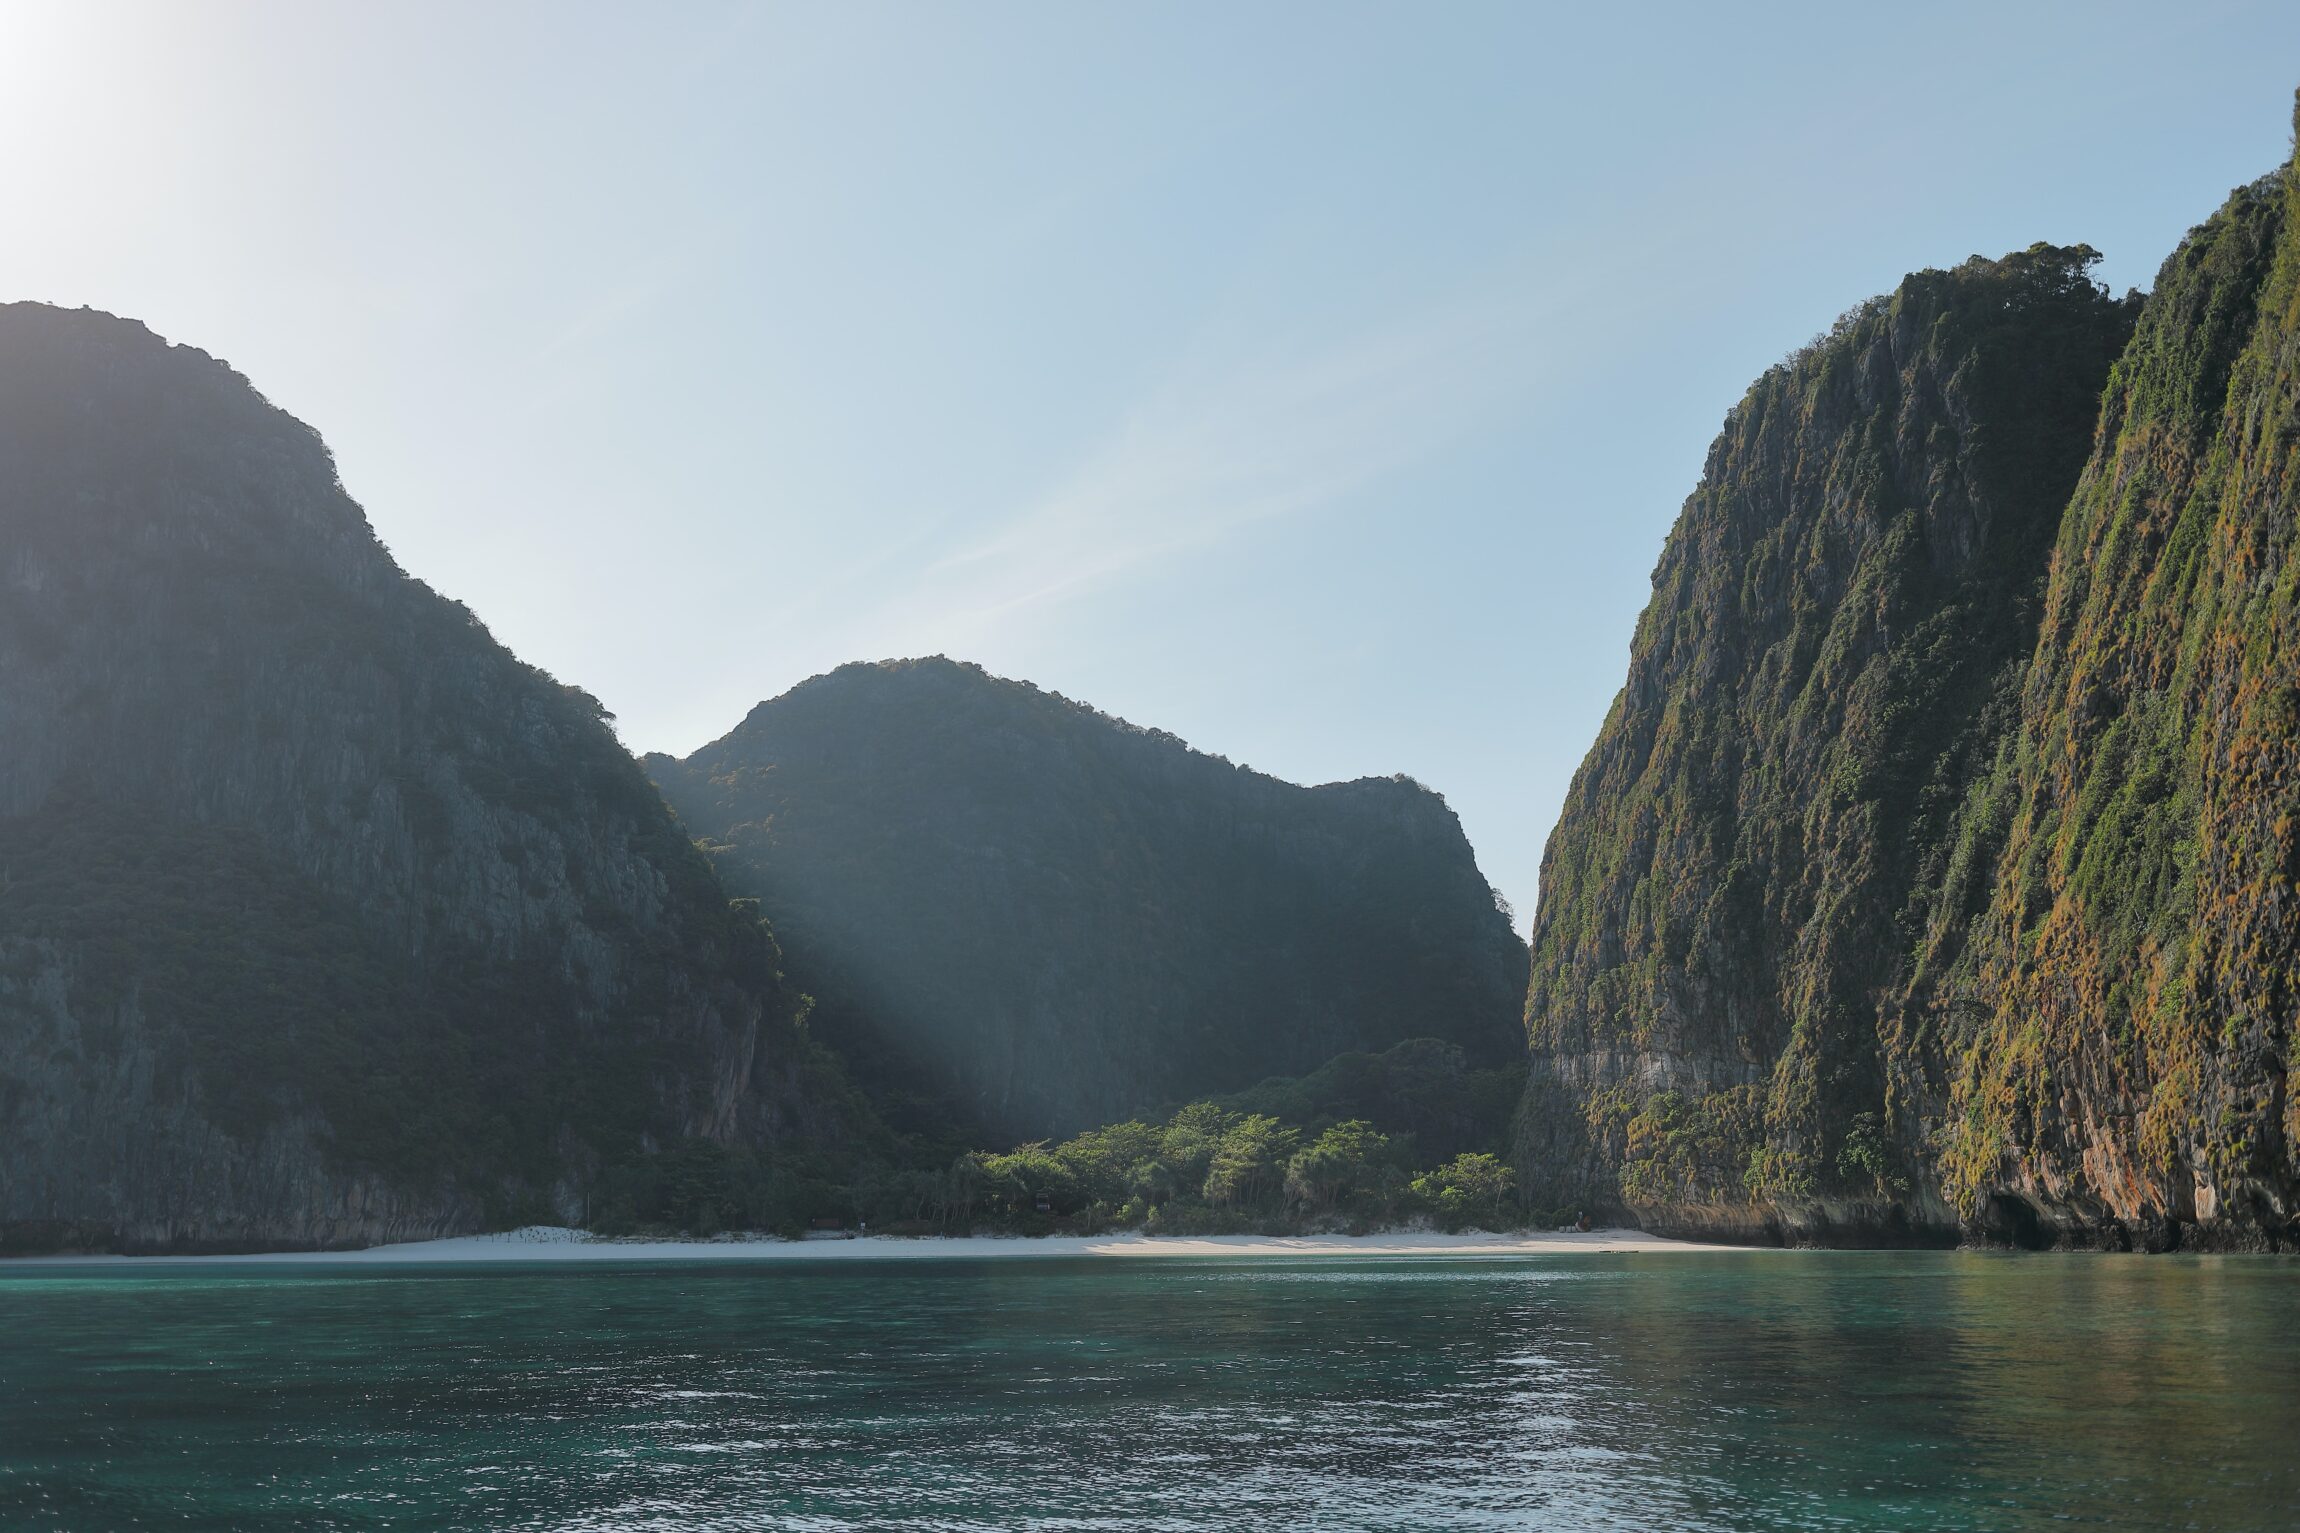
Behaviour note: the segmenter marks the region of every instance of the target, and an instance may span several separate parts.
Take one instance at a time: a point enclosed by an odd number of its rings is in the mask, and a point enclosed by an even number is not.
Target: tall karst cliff
[[[2294,452],[2300,451],[2300,186],[2290,168],[2234,196],[2167,261],[2136,317],[2082,280],[2078,253],[2048,249],[1918,276],[1761,381],[1731,417],[1664,553],[1623,692],[1575,784],[1547,854],[1527,1017],[1535,1051],[1519,1151],[1536,1197],[1613,1204],[1655,1227],[1780,1237],[1941,1238],[1978,1234],[2035,1244],[2256,1246],[2300,1244],[2293,1010],[2300,945],[2300,561]]]
[[[1893,1096],[1897,1058],[1880,1033],[1876,1001],[1906,970],[1911,900],[1932,880],[1962,795],[2011,705],[2008,668],[2028,656],[2037,627],[2038,579],[2090,443],[2101,385],[2132,323],[2129,311],[2086,278],[2087,251],[2037,247],[2016,256],[1915,275],[1760,380],[1731,414],[1664,549],[1632,647],[1629,679],[1574,783],[1545,857],[1527,1016],[1535,1053],[1521,1128],[1527,1187],[1537,1201],[1621,1203],[1655,1225],[1756,1233],[1770,1221],[1823,1222],[1835,1203],[1875,1203],[1875,1175],[1906,1176],[1893,1136],[1916,1129]],[[1947,1215],[1917,1188],[1897,1218],[1940,1225]],[[1834,1216],[1891,1220],[1882,1206]]]
[[[1302,788],[1275,780],[1045,692],[940,658],[844,667],[759,706],[734,732],[681,762],[654,756],[648,763],[684,822],[713,846],[730,888],[761,898],[799,979],[824,999],[826,1038],[842,1014],[918,1071],[978,1131],[1010,1139],[1059,1135],[1160,1105],[1314,1069],[1336,1054],[1430,1036],[1461,1045],[1479,1065],[1517,1057],[1525,956],[1450,811],[1435,793],[1399,778]]]
[[[2290,167],[2235,195],[2167,261],[2104,395],[2097,448],[2062,522],[2038,643],[2018,687],[2019,720],[1968,793],[1907,995],[1887,1027],[1920,1060],[1940,1059],[1927,1101],[1945,1101],[1926,1143],[1951,1206],[2023,1234],[2085,1241],[2300,1246],[2300,1102],[2293,1095],[2300,940],[2300,303],[2300,179]]]
[[[268,404],[223,363],[111,316],[21,304],[0,308],[0,1237],[135,1249],[346,1244],[457,1231],[508,1217],[583,1218],[602,1174],[683,1139],[759,1144],[798,1127],[839,1132],[801,1083],[807,1051],[756,912],[733,907],[590,698],[513,659],[464,609],[402,573],[373,536],[315,433]]]

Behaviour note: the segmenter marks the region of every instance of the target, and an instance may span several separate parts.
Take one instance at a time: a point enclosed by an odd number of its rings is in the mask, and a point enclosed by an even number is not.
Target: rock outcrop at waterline
[[[825,1038],[844,1017],[977,1132],[1005,1140],[1056,1137],[1159,1107],[1315,1070],[1336,1055],[1430,1037],[1460,1046],[1475,1066],[1518,1058],[1526,952],[1477,867],[1457,819],[1438,794],[1400,777],[1299,788],[1030,686],[939,658],[845,666],[758,706],[734,732],[681,761],[651,756],[648,764],[682,819],[713,848],[728,887],[761,900],[800,980],[823,1001]]]
[[[1759,382],[1731,417],[1663,555],[1623,690],[1575,784],[1546,856],[1527,1017],[1534,1053],[1518,1153],[1535,1198],[1611,1205],[1656,1228],[1764,1239],[1941,1240],[1980,1236],[2034,1245],[2291,1245],[2300,1199],[2292,1077],[2300,860],[2300,561],[2292,457],[2300,438],[2300,233],[2290,169],[2236,195],[2169,260],[2138,314],[2083,279],[2088,252],[2047,248],[1914,277]]]
[[[462,608],[404,574],[375,539],[314,432],[270,405],[223,363],[100,312],[0,306],[0,1244],[100,1244],[132,1249],[347,1245],[468,1230],[509,1217],[581,1218],[602,1175],[673,1141],[761,1144],[803,1126],[819,1138],[841,1131],[802,1085],[807,1052],[757,912],[732,906],[590,697],[516,661]]]

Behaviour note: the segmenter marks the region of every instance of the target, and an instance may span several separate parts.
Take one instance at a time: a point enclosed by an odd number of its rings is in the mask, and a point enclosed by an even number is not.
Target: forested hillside
[[[1063,1135],[1142,1110],[1314,1070],[1336,1055],[1426,1037],[1453,1043],[1489,1067],[1519,1058],[1525,951],[1476,866],[1455,816],[1433,792],[1400,778],[1297,788],[1032,687],[940,658],[843,667],[758,707],[733,733],[682,761],[652,756],[648,764],[685,823],[713,849],[729,887],[762,900],[798,980],[822,1002],[816,1027],[859,1055],[864,1077],[914,1106],[938,1100],[979,1143]]]
[[[2087,281],[2088,251],[2047,247],[1914,276],[1759,381],[1729,418],[1661,559],[1624,688],[1576,781],[1546,857],[1527,1016],[1534,1052],[1518,1154],[1535,1199],[1591,1198],[1659,1227],[1766,1238],[1949,1239],[1972,1232],[2029,1243],[2249,1245],[2293,1240],[2292,982],[2300,941],[2295,613],[2293,450],[2300,442],[2300,264],[2289,170],[2240,192],[2173,255],[2138,311]]]
[[[756,910],[733,906],[589,697],[515,660],[462,608],[402,573],[373,536],[314,432],[272,407],[222,362],[100,312],[0,307],[0,1119],[0,1244],[183,1248],[358,1244],[532,1218],[632,1217],[653,1195],[653,1153],[692,1141],[765,1152],[800,1135],[817,1148],[842,1144],[854,1115],[804,1034]]]

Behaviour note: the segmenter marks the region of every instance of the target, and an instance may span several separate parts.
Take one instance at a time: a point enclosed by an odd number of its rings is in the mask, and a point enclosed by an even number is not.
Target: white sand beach
[[[30,1258],[35,1261],[227,1262],[369,1264],[496,1261],[539,1262],[697,1261],[820,1261],[1091,1257],[1129,1258],[1218,1257],[1498,1258],[1584,1254],[1706,1251],[1738,1248],[1664,1238],[1634,1229],[1497,1234],[1485,1233],[1392,1232],[1370,1235],[1149,1237],[1133,1233],[1103,1236],[841,1237],[788,1240],[758,1234],[687,1240],[609,1239],[574,1229],[542,1226],[495,1234],[385,1245],[350,1251],[270,1253],[232,1256],[80,1257]]]

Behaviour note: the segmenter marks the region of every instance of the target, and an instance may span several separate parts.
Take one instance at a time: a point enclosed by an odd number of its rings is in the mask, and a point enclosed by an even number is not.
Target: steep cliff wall
[[[2293,1098],[2295,985],[2300,976],[2300,458],[2300,179],[2290,167],[2237,194],[2166,262],[2104,397],[2098,446],[2061,524],[2039,642],[2018,690],[2019,726],[1969,792],[1951,854],[1952,879],[1926,921],[1919,966],[1888,1031],[1916,1060],[1937,1059],[1946,1107],[1929,1141],[1945,1197],[1963,1217],[2023,1237],[2084,1243],[2300,1246],[2300,1103]]]
[[[2089,450],[2100,389],[2133,317],[2085,277],[2090,251],[2039,246],[2007,258],[1917,274],[1763,377],[1731,414],[1662,554],[1632,648],[1629,678],[1575,782],[1545,857],[1527,1013],[1533,1056],[1519,1155],[1534,1201],[1625,1207],[1653,1226],[1739,1235],[1852,1228],[1875,1238],[1939,1238],[1956,1224],[1923,1169],[1904,1053],[1879,1027],[1879,998],[1900,983],[1965,790],[2012,721],[2018,668],[2034,646],[2040,585],[2063,507]]]
[[[765,1143],[809,1113],[800,1040],[765,931],[729,902],[589,698],[514,660],[468,613],[398,570],[340,486],[322,443],[220,362],[107,315],[18,303],[0,311],[0,1225],[20,1242],[80,1238],[135,1248],[344,1244],[461,1230],[504,1216],[580,1216],[600,1171],[679,1138]]]
[[[734,732],[683,761],[648,762],[684,822],[714,846],[728,886],[761,899],[802,982],[912,1059],[982,1132],[1012,1139],[1059,1135],[1176,1101],[1313,1070],[1337,1054],[1428,1036],[1459,1044],[1481,1065],[1516,1057],[1525,954],[1477,867],[1456,818],[1433,792],[1398,778],[1296,788],[979,668],[937,659],[844,667],[760,706]]]
[[[1528,1013],[1535,1051],[1519,1149],[1537,1196],[1611,1204],[1652,1225],[1763,1237],[1956,1238],[2121,1247],[2300,1247],[2300,1106],[2293,1098],[2300,897],[2300,178],[2291,166],[2234,195],[2168,259],[2102,385],[2124,312],[2080,283],[2070,253],[2047,251],[1920,276],[1760,383],[1731,419],[1664,555],[1625,689],[1577,782],[1548,854]]]

